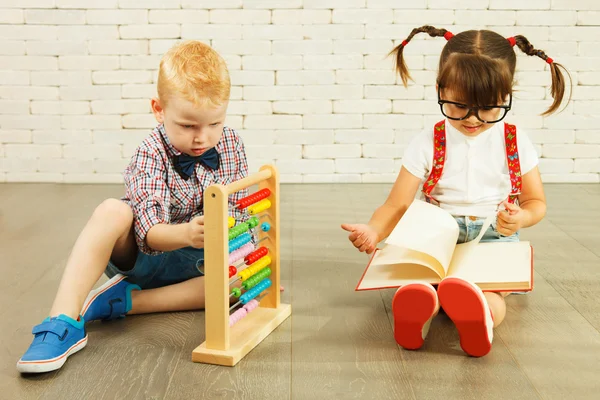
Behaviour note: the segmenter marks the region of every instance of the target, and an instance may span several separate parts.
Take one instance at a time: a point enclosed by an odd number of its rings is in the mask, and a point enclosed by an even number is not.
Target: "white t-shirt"
[[[457,130],[446,120],[446,158],[442,175],[431,194],[440,203],[440,207],[455,216],[465,216],[486,217],[495,212],[499,204],[507,198],[511,190],[510,180],[506,158],[504,134],[504,121],[500,121],[486,131],[475,137],[467,137]],[[410,173],[424,181],[428,178],[432,167],[433,151],[433,125],[420,133],[412,140],[403,157],[403,165]],[[525,132],[517,127],[517,146],[522,176],[533,169],[539,162],[536,150]]]

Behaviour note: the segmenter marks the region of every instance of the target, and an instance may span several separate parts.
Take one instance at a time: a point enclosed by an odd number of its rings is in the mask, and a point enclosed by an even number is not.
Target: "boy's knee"
[[[119,200],[115,199],[106,199],[95,209],[94,216],[103,220],[107,221],[111,221],[116,223],[125,225],[129,226],[133,219],[133,213],[130,207],[125,203]]]

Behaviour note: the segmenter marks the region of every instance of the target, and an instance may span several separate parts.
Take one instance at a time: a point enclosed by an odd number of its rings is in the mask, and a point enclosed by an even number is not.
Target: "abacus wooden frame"
[[[192,361],[227,366],[234,366],[265,338],[291,314],[291,305],[280,303],[279,210],[279,177],[277,169],[271,165],[265,165],[256,173],[228,185],[212,185],[204,192],[205,230],[208,234],[205,237],[205,324],[206,340],[192,351]],[[269,249],[272,286],[268,290],[268,294],[261,299],[259,306],[229,329],[229,280],[228,261],[229,257],[228,244],[228,195],[251,186],[259,184],[259,189],[268,188],[271,192],[270,196],[271,206],[267,211],[271,225],[270,232],[259,231],[259,239],[268,236],[261,244]]]

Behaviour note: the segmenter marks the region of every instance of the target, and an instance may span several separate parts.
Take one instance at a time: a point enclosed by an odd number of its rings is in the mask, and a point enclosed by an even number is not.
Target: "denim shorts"
[[[479,234],[482,228],[485,218],[478,218],[459,216],[461,217],[455,217],[459,227],[459,236],[456,243],[465,243],[474,240]],[[519,233],[517,232],[510,236],[505,236],[499,233],[496,228],[497,224],[495,220],[483,235],[481,242],[519,242]]]
[[[204,249],[198,249],[190,247],[180,249],[156,255],[149,255],[139,251],[138,252],[136,261],[132,269],[125,271],[122,270],[110,260],[104,273],[110,278],[119,273],[127,276],[127,281],[138,285],[143,289],[151,289],[171,285],[204,275]]]

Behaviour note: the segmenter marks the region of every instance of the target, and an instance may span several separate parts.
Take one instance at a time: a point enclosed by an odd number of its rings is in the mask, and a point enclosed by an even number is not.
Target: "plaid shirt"
[[[244,145],[236,131],[224,126],[222,137],[215,147],[220,156],[219,168],[215,171],[196,163],[195,173],[186,181],[176,171],[171,160],[174,156],[182,154],[171,145],[162,123],[146,138],[136,150],[123,174],[126,187],[125,196],[121,199],[133,209],[136,243],[141,251],[152,256],[163,253],[149,247],[146,242],[146,236],[151,227],[157,224],[179,224],[188,222],[195,217],[203,214],[203,192],[211,184],[228,184],[248,176],[248,168]],[[229,202],[232,206],[236,201],[248,195],[248,188],[229,195]],[[249,218],[245,211],[233,210],[229,214],[239,221],[244,221]]]

